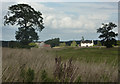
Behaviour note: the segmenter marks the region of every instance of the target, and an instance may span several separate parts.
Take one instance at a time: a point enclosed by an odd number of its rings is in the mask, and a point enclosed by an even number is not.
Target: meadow
[[[61,55],[62,62],[65,63],[71,58],[73,59],[73,62],[72,62],[74,66],[78,67],[78,69],[76,72],[77,74],[75,78],[76,80],[79,75],[81,82],[117,82],[118,78],[118,48],[108,48],[110,49],[104,48],[87,48],[69,47],[64,47],[62,48],[42,48],[24,49],[18,49],[6,48],[2,48],[2,81],[5,82],[22,82],[22,78],[21,80],[20,75],[21,67],[23,67],[23,65],[26,69],[29,68],[33,69],[35,73],[35,76],[33,82],[42,82],[41,77],[41,71],[45,69],[48,74],[48,78],[49,77],[54,79],[53,74],[53,73],[55,69],[55,57],[60,57]]]
[[[118,55],[118,48],[109,48],[111,49],[103,48],[94,48],[96,47],[92,48],[78,48],[72,47],[74,48],[64,48],[60,50],[56,50],[56,53],[55,54],[62,57],[63,61],[64,60],[71,58],[76,61],[83,61],[89,63],[93,63],[91,62],[96,63],[102,63],[106,62],[108,64],[112,64],[117,65],[118,61],[118,57],[117,59]]]

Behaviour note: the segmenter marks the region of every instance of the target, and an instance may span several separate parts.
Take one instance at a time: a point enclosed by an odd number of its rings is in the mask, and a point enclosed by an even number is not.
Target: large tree
[[[117,41],[116,40],[115,38],[118,34],[111,30],[113,30],[116,26],[117,28],[117,25],[111,22],[104,24],[103,22],[102,25],[98,30],[97,28],[97,33],[101,33],[100,34],[99,38],[103,40],[100,41],[108,48],[114,47],[112,46],[115,45]]]
[[[38,34],[37,35],[36,31],[42,31],[43,27],[44,29],[43,22],[42,13],[38,11],[34,10],[35,9],[30,6],[31,5],[25,4],[16,4],[18,5],[13,5],[9,7],[9,9],[7,13],[4,17],[5,21],[4,20],[4,25],[10,25],[8,24],[14,25],[18,25],[18,31],[16,31],[16,40],[17,40],[23,44],[24,45],[29,45],[27,44],[33,41],[35,41],[39,39]]]

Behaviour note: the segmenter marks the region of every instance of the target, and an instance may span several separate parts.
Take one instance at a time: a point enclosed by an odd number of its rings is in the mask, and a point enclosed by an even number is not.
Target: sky
[[[120,0],[1,0],[1,2],[13,2],[11,1],[18,2],[118,2]]]
[[[62,0],[59,0],[55,2],[46,2],[28,2],[24,0],[24,2],[19,0],[19,1],[16,0],[16,2],[11,2],[4,0],[6,1],[2,2],[2,17],[1,16],[0,18],[2,18],[2,23],[1,22],[2,28],[2,36],[0,36],[1,39],[0,40],[15,40],[15,33],[17,30],[18,26],[10,26],[12,25],[4,26],[3,24],[4,20],[3,18],[7,12],[9,6],[20,3],[26,3],[32,6],[35,10],[40,11],[43,15],[44,24],[45,28],[40,32],[38,34],[40,38],[40,41],[43,41],[54,38],[60,38],[61,41],[76,40],[81,40],[82,36],[83,36],[85,40],[99,40],[98,36],[100,35],[97,33],[96,33],[98,28],[101,27],[101,24],[104,23],[112,22],[118,25],[118,5],[117,0],[113,2],[113,0],[109,0],[111,2],[108,2],[108,0],[104,0],[106,2],[96,2],[99,0],[93,0],[93,2],[87,2],[89,0],[86,0],[86,2],[73,2],[71,0],[68,2],[62,2]],[[118,28],[113,29],[116,33],[118,32]],[[52,0],[54,1],[56,0]]]

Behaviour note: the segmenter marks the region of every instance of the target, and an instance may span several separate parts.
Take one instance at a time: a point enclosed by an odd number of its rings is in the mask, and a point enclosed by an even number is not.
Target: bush
[[[119,47],[120,45],[120,41],[118,39],[117,44]]]
[[[41,79],[43,82],[46,81],[47,77],[47,72],[44,70],[42,70],[41,75]]]
[[[53,82],[54,80],[48,77],[48,75],[46,71],[44,70],[42,70],[41,73],[41,78],[42,82]]]
[[[34,79],[34,70],[33,70],[30,68],[29,68],[26,73],[26,81],[28,82],[32,82]]]
[[[67,46],[66,45],[65,41],[64,43],[60,43],[59,47],[60,46],[63,47]]]
[[[29,43],[29,44],[30,47],[34,47],[38,48],[37,44],[33,43]]]
[[[81,82],[81,76],[78,76],[78,77],[75,82]]]
[[[71,47],[76,47],[77,45],[76,41],[74,41],[71,43]]]
[[[23,68],[21,70],[20,76],[23,80],[23,82],[32,82],[34,79],[34,70],[33,70],[30,68],[26,70]]]
[[[28,45],[22,45],[18,48],[24,48],[29,49],[32,48]]]
[[[102,43],[99,41],[97,41],[97,46],[102,46]]]
[[[22,67],[20,74],[20,76],[24,83],[24,81],[26,72]]]

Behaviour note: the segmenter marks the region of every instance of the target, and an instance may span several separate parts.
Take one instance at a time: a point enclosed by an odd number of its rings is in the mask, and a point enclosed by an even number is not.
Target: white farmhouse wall
[[[87,47],[88,46],[89,47],[94,45],[93,41],[92,39],[92,43],[82,43],[81,41],[81,47]]]
[[[81,43],[81,47],[84,47],[89,46],[87,47],[93,46],[93,43]]]

